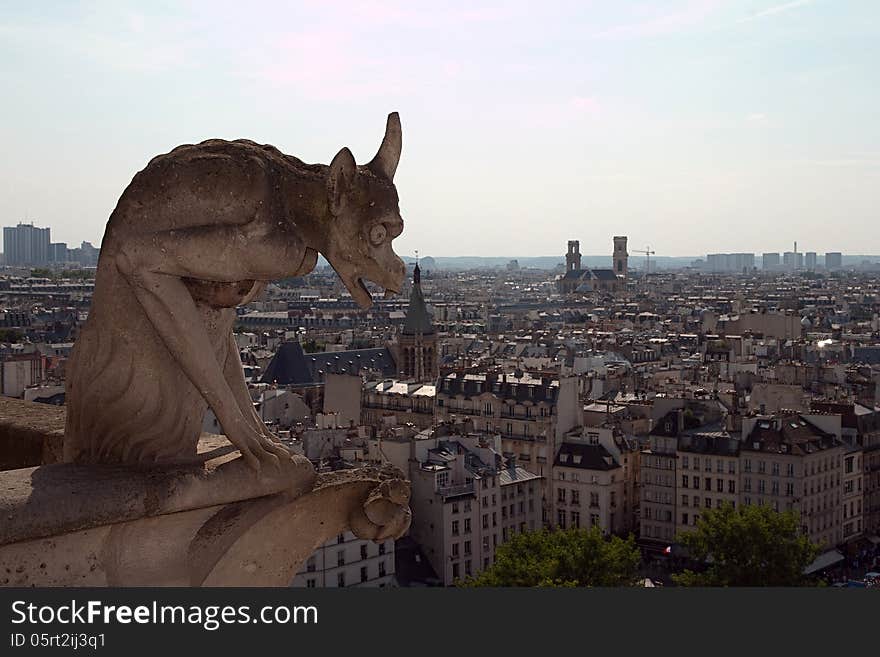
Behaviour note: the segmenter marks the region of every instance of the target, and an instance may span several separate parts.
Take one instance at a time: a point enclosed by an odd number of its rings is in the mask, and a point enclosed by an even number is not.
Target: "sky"
[[[713,252],[789,251],[795,239],[801,251],[880,254],[880,1],[865,0],[446,1],[241,1],[42,2],[0,4],[0,218],[5,226],[24,220],[52,228],[52,241],[100,243],[106,221],[127,183],[154,155],[209,138],[245,138],[271,144],[306,161],[328,163],[343,145],[363,164],[376,152],[389,111],[400,111],[404,152],[395,178],[406,228],[394,244],[398,254],[514,256],[563,255],[568,239],[580,239],[582,254],[610,254],[612,235],[628,235],[631,250],[648,246],[662,256],[698,256]]]

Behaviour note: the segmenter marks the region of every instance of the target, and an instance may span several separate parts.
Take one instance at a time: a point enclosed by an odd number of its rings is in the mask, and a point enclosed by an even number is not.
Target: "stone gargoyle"
[[[64,460],[71,464],[165,470],[197,463],[203,416],[210,406],[226,435],[257,479],[276,479],[280,468],[286,483],[272,488],[309,492],[317,477],[307,458],[289,453],[254,412],[232,331],[238,306],[256,297],[269,281],[309,273],[323,253],[361,308],[373,302],[364,280],[371,281],[389,293],[400,292],[406,268],[390,244],[404,230],[394,180],[403,140],[397,112],[388,116],[384,139],[375,157],[367,165],[357,165],[349,148],[342,148],[329,165],[307,164],[272,147],[245,140],[210,140],[194,145],[183,145],[152,159],[125,189],[108,222],[101,249],[91,311],[77,339],[68,365]],[[347,526],[366,538],[401,536],[409,525],[408,495],[383,495],[387,483],[350,511]]]

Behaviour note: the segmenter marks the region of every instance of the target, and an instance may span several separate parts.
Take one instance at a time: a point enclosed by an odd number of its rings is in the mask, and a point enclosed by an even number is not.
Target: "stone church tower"
[[[613,256],[613,266],[615,274],[625,279],[628,277],[628,265],[627,236],[613,236],[614,247]]]
[[[400,377],[421,382],[434,381],[439,373],[437,355],[437,337],[423,297],[420,281],[420,269],[417,263],[413,273],[413,282],[404,326],[398,340],[398,369]]]

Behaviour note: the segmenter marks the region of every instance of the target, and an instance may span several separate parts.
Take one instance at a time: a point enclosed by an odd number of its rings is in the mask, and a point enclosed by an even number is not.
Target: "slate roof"
[[[402,333],[404,335],[415,335],[420,333],[424,335],[434,334],[434,329],[431,319],[431,315],[427,310],[420,284],[420,270],[417,263],[414,269],[413,283],[410,296],[409,303]]]
[[[392,354],[387,348],[362,349],[338,352],[322,352],[307,354],[303,352],[301,344],[297,341],[283,343],[279,348],[267,367],[261,379],[263,383],[277,383],[283,385],[305,385],[323,383],[325,373],[344,373],[358,375],[364,370],[379,371],[383,377],[396,376],[397,367]]]
[[[768,420],[759,421],[743,443],[741,449],[751,451],[764,451],[774,453],[789,453],[804,455],[839,446],[841,442],[833,435],[812,424],[801,415],[794,415]]]
[[[559,448],[554,462],[556,466],[569,467],[590,470],[611,470],[621,467],[603,445],[592,445],[584,443],[564,442]]]

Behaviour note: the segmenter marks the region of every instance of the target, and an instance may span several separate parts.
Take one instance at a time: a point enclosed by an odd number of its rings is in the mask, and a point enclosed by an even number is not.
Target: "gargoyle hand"
[[[350,526],[353,533],[360,538],[379,542],[392,538],[400,538],[409,528],[411,520],[411,511],[409,507],[410,485],[406,480],[394,478],[383,481],[370,492],[362,506],[354,510],[350,517]]]

